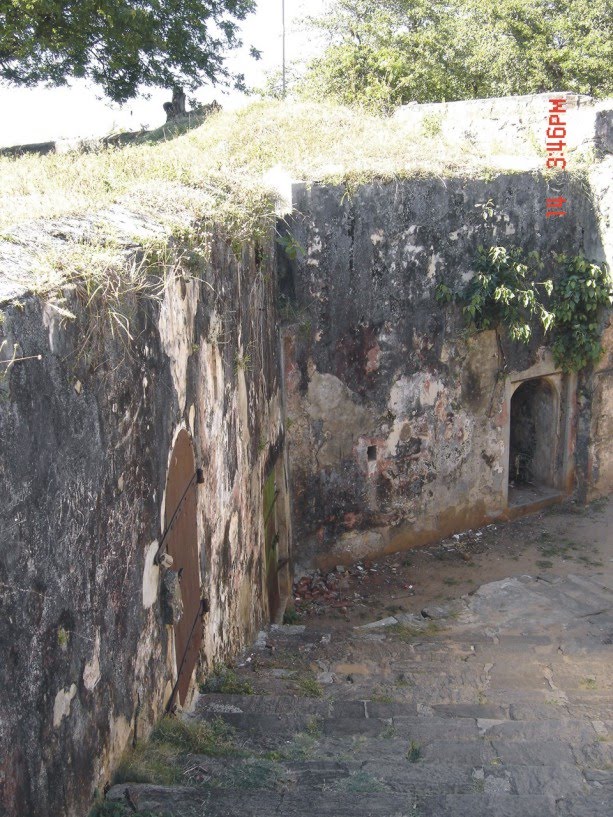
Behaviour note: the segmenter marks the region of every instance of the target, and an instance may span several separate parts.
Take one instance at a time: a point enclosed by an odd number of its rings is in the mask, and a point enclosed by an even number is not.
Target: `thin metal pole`
[[[285,0],[282,0],[282,94],[284,99],[286,96],[286,37],[285,14]]]

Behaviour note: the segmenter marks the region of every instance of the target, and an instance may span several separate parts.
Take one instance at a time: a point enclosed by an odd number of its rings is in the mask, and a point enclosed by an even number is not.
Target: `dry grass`
[[[141,143],[82,153],[51,154],[46,156],[27,155],[17,158],[0,157],[0,232],[31,219],[87,213],[126,199],[135,211],[171,217],[187,210],[235,226],[255,210],[256,217],[270,201],[262,175],[280,165],[294,179],[340,182],[404,176],[422,172],[461,173],[487,168],[487,159],[467,143],[446,144],[439,135],[421,127],[412,130],[406,123],[330,105],[267,102],[254,104],[238,112],[224,112],[211,116],[203,125],[167,141],[159,141],[159,132]]]

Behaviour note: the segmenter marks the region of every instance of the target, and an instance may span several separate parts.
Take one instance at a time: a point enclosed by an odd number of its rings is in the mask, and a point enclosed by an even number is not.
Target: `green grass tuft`
[[[218,663],[214,668],[212,675],[203,683],[200,684],[199,688],[201,693],[211,693],[245,695],[251,695],[255,694],[255,690],[250,682],[239,678],[233,670]]]
[[[297,680],[297,688],[301,695],[305,697],[315,698],[319,698],[323,697],[323,688],[315,678],[307,676]]]
[[[412,740],[406,755],[407,760],[412,763],[416,763],[421,759],[422,755],[422,751],[420,745],[416,741]]]
[[[116,771],[114,778],[115,783],[131,782],[170,785],[184,782],[180,758],[190,754],[217,756],[237,755],[238,751],[232,741],[232,729],[220,719],[208,722],[186,721],[166,716],[154,728],[147,740],[125,754]]]

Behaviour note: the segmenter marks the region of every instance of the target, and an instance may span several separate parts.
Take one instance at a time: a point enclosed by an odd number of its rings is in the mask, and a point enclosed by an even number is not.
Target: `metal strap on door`
[[[163,534],[158,549],[154,558],[154,564],[157,565],[161,564],[165,549],[165,542],[179,516],[181,511],[184,507],[187,496],[190,489],[194,484],[204,484],[204,474],[203,469],[198,468],[190,480],[182,495],[181,499],[172,516],[170,521]]]
[[[174,685],[168,702],[166,706],[166,713],[171,712],[173,709],[181,678],[181,674],[189,651],[198,621],[203,619],[205,614],[210,611],[210,607],[208,599],[201,599],[199,610],[194,619],[186,647],[177,671],[177,679]]]

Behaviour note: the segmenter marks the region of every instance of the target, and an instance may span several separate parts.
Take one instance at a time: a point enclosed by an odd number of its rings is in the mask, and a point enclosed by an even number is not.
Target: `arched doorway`
[[[511,398],[510,422],[509,469],[509,487],[517,490],[555,487],[555,462],[557,446],[558,409],[555,390],[546,378],[536,378],[525,381],[516,389]]]
[[[172,569],[179,574],[183,611],[183,615],[174,626],[175,653],[178,676],[177,683],[177,695],[182,706],[185,702],[194,668],[197,661],[202,640],[202,613],[198,548],[197,513],[197,474],[193,448],[190,436],[183,428],[178,434],[171,457],[166,486],[164,528],[166,532],[166,550],[173,560]]]

